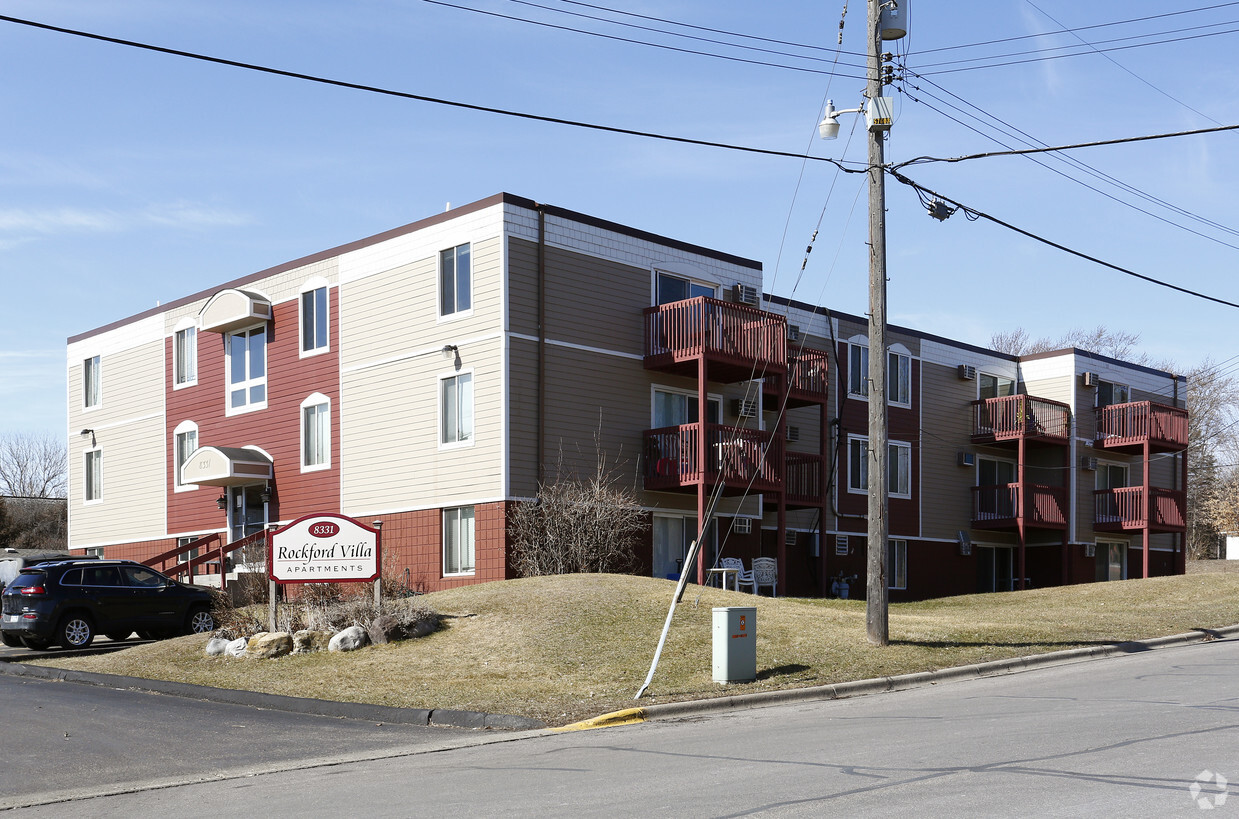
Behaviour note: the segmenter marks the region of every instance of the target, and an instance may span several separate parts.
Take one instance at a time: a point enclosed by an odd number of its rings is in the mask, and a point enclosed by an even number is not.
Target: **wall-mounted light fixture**
[[[216,504],[219,510],[224,510],[227,508],[228,502],[226,495],[222,495],[217,498]]]
[[[94,446],[96,444],[95,435],[95,430],[88,428],[86,429],[82,429],[79,434],[82,437],[90,436],[91,442],[91,446]]]
[[[272,500],[273,494],[270,485],[264,487],[260,494],[261,503],[268,504]]]

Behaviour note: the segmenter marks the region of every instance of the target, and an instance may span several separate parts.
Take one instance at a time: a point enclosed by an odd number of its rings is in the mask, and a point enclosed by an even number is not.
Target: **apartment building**
[[[511,577],[507,521],[511,506],[535,498],[540,481],[594,470],[598,457],[631,480],[651,518],[640,572],[677,577],[701,519],[711,514],[699,579],[718,556],[778,558],[780,593],[826,595],[837,578],[864,574],[865,444],[864,323],[858,318],[763,294],[760,263],[504,193],[384,233],[242,277],[68,340],[71,549],[145,560],[175,552],[217,571],[208,553],[306,515],[331,511],[382,527],[385,569],[429,590]],[[1182,571],[1186,421],[1179,379],[1169,374],[1072,350],[1021,359],[894,327],[890,355],[892,599],[920,597]]]

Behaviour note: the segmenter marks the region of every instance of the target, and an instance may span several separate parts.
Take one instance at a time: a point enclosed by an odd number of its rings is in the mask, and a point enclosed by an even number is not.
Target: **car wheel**
[[[4,645],[8,647],[21,647],[23,644],[19,635],[8,633],[0,633],[0,639],[2,639]]]
[[[61,622],[58,632],[58,642],[67,649],[88,647],[94,639],[94,628],[92,623],[86,615],[74,613],[66,616]]]
[[[21,637],[21,640],[25,647],[32,650],[44,650],[48,648],[51,642],[35,638]]]
[[[110,632],[105,635],[109,638],[107,639],[117,642],[123,641],[128,639],[132,632],[126,632],[122,633],[118,632]]]
[[[190,610],[187,620],[186,627],[186,632],[190,634],[200,634],[209,632],[215,629],[215,624],[214,619],[209,609],[198,607]]]

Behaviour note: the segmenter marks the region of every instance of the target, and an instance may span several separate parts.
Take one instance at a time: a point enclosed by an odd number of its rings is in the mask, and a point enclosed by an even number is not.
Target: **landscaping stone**
[[[300,654],[327,651],[332,635],[329,631],[301,630],[293,633],[293,654]]]
[[[292,653],[293,649],[293,636],[285,632],[273,632],[269,633],[264,632],[249,639],[246,649],[246,656],[262,659],[279,657]]]
[[[228,643],[225,649],[224,654],[228,656],[239,657],[245,656],[246,649],[248,642],[246,638],[241,637]]]
[[[430,633],[436,629],[438,624],[438,617],[423,617],[413,620],[405,619],[389,614],[384,614],[372,621],[367,629],[371,642],[375,644],[386,644],[394,641],[410,639],[420,637]]]
[[[353,626],[342,631],[333,636],[329,643],[329,651],[349,651],[358,649],[366,645],[368,641],[368,635],[365,629],[359,626]]]
[[[208,641],[205,648],[205,654],[208,656],[218,656],[223,655],[229,645],[230,641],[224,639],[219,637],[211,637]]]

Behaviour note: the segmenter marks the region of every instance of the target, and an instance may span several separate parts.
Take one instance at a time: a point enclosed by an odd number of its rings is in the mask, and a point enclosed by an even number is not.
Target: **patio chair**
[[[741,575],[740,584],[751,587],[754,594],[758,594],[760,587],[767,586],[771,587],[772,597],[777,596],[777,562],[775,558],[759,557],[752,560],[752,569],[748,572]]]
[[[742,559],[730,557],[720,558],[719,564],[722,569],[734,569],[737,571],[735,584],[738,592],[740,584],[747,582],[744,578],[748,575],[751,580],[751,572],[745,572]],[[723,584],[724,590],[726,587],[726,578],[724,575]]]

